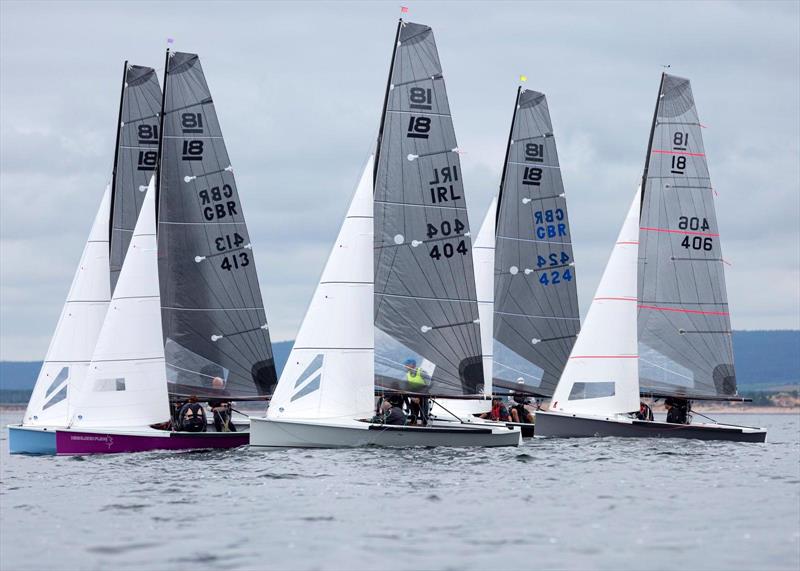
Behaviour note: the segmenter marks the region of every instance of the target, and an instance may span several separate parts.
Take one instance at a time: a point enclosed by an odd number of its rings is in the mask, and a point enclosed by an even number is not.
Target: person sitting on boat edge
[[[372,420],[373,423],[377,423],[391,425],[406,425],[406,417],[402,410],[403,400],[402,396],[398,395],[390,395],[389,397],[383,398],[379,408],[379,412]]]
[[[664,405],[668,412],[667,413],[666,423],[683,424],[689,424],[690,422],[689,414],[690,408],[690,402],[686,399],[674,397],[669,397],[665,400]]]
[[[490,412],[484,413],[479,418],[488,419],[494,421],[507,422],[511,420],[511,416],[507,408],[500,397],[493,397],[492,402],[492,406]]]
[[[636,413],[636,417],[638,420],[649,421],[653,421],[654,419],[653,413],[651,407],[644,402],[640,400],[640,408],[638,413]]]
[[[534,421],[533,414],[527,409],[525,405],[530,404],[530,400],[523,395],[514,394],[512,398],[516,404],[511,407],[510,414],[514,423],[527,423],[532,424]]]
[[[188,432],[205,432],[207,429],[206,413],[203,407],[197,400],[197,396],[190,396],[187,403],[181,407],[178,417],[179,421],[178,426],[178,430]]]
[[[237,432],[236,427],[231,418],[231,400],[220,399],[218,400],[209,400],[208,403],[212,411],[214,424],[216,432]],[[217,376],[212,379],[212,388],[221,393],[225,393],[225,383],[223,379]]]

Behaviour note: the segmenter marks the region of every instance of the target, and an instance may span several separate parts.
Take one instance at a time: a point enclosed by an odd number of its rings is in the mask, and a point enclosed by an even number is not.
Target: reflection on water
[[[800,556],[800,419],[791,415],[725,415],[725,420],[768,427],[770,440],[766,445],[667,440],[535,440],[515,449],[305,450],[233,450],[53,458],[8,456],[5,429],[0,454],[0,568],[5,569],[135,569],[212,569],[483,569],[509,566],[545,569],[614,569],[636,567],[652,569],[798,569]],[[20,412],[0,416],[4,425],[21,417]]]

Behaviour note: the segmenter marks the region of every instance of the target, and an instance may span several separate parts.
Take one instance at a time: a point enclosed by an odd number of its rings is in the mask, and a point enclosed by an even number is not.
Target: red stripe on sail
[[[718,312],[710,311],[694,310],[677,308],[673,308],[654,306],[642,305],[637,306],[641,309],[648,309],[652,310],[674,312],[694,314],[709,315],[727,316],[730,314],[727,312]]]
[[[703,153],[693,153],[682,151],[659,150],[653,149],[652,153],[662,154],[679,155],[692,156],[703,157],[706,155]]]
[[[640,227],[640,230],[667,233],[673,233],[689,235],[694,235],[712,237],[719,237],[719,234],[713,233],[707,233],[685,230],[677,230],[660,228],[646,227]]]
[[[637,241],[622,241],[620,242],[616,242],[617,245],[636,245],[640,243]]]

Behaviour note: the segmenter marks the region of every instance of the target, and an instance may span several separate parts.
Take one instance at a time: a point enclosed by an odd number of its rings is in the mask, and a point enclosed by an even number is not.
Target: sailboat
[[[264,399],[274,385],[275,375],[267,323],[255,271],[255,263],[240,200],[208,87],[197,55],[168,51],[157,133],[155,173],[145,191],[145,196],[85,378],[71,386],[67,428],[56,429],[55,454],[76,454],[127,452],[164,449],[227,448],[248,443],[247,431],[180,432],[165,426],[171,417],[171,398],[226,401]]]
[[[717,423],[692,423],[691,400],[743,400],[737,393],[723,260],[711,186],[699,121],[689,79],[662,74],[642,181],[631,205],[576,344],[552,398],[551,410],[536,415],[536,434],[540,436],[573,437],[600,436],[684,438],[765,442],[765,429]],[[673,406],[684,407],[690,414],[679,422],[657,422],[636,416],[640,409],[640,395],[667,399]]]
[[[474,426],[458,423],[447,426],[388,425],[374,422],[375,392],[437,397],[483,398],[483,364],[470,235],[457,145],[432,28],[399,20],[375,153],[368,161],[265,418],[251,418],[251,446],[304,447],[403,446],[516,446],[520,440],[520,431],[502,426]]]
[[[485,390],[487,394],[513,394],[518,398],[551,398],[580,329],[574,257],[564,189],[553,129],[546,97],[543,93],[518,87],[499,191],[489,208],[474,245],[475,270],[480,311],[486,308],[481,315],[482,343],[492,350],[484,364]],[[533,436],[533,425],[524,422],[507,424],[520,426],[524,436]],[[446,402],[447,410],[459,409],[457,403]]]
[[[56,444],[55,429],[67,427],[69,423],[68,405],[71,397],[71,386],[80,383],[86,376],[92,356],[144,198],[148,183],[156,167],[161,90],[154,69],[130,64],[126,60],[123,72],[111,184],[106,189],[97,212],[57,325],[21,425],[8,427],[11,453],[54,453]]]

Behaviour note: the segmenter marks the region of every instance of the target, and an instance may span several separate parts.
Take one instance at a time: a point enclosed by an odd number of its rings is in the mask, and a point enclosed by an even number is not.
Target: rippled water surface
[[[0,567],[3,571],[19,569],[370,569],[667,569],[798,569],[800,565],[800,419],[795,415],[724,415],[726,421],[768,427],[768,444],[707,443],[698,441],[597,439],[528,441],[519,449],[301,450],[240,450],[57,458],[9,456],[5,428],[0,453]],[[21,413],[0,414],[3,425],[19,420]]]

